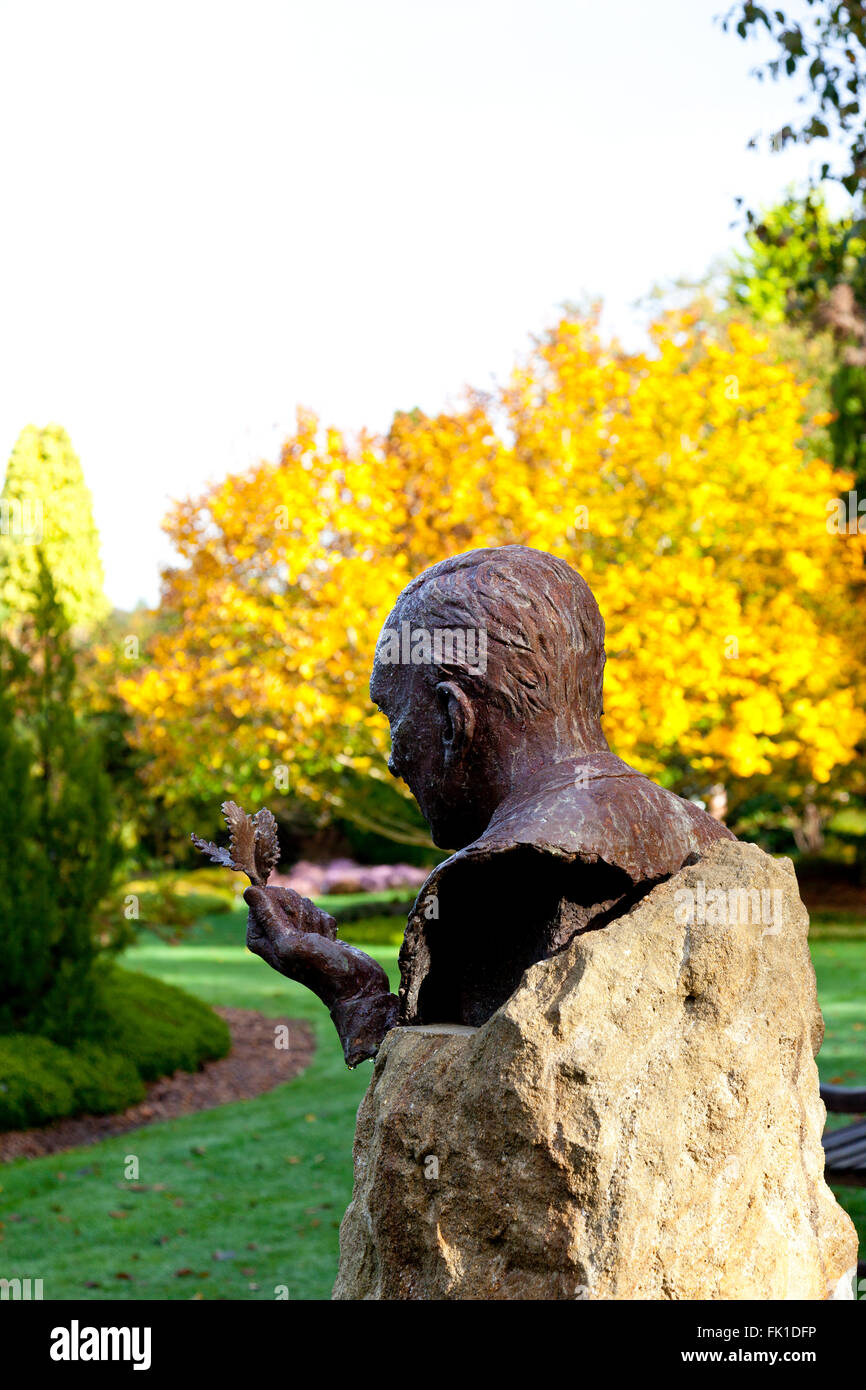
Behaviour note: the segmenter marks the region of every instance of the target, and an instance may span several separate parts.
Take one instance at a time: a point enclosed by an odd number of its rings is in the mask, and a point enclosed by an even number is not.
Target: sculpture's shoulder
[[[613,755],[601,754],[548,766],[503,801],[482,836],[438,865],[423,885],[408,920],[400,957],[400,1005],[403,1022],[436,1017],[467,1020],[466,1009],[446,996],[442,982],[454,983],[463,974],[468,997],[482,996],[479,979],[497,1004],[509,995],[527,964],[542,958],[592,922],[626,909],[647,887],[678,872],[687,861],[700,856],[716,841],[735,837],[699,807],[657,785]],[[508,978],[499,979],[492,963],[505,956],[513,967]],[[482,956],[472,981],[466,957],[474,950]],[[484,924],[490,925],[497,946],[481,947]]]
[[[541,771],[501,805],[484,834],[460,856],[481,859],[526,844],[559,857],[593,863],[601,861],[624,871],[635,884],[676,873],[692,855],[700,855],[717,839],[734,838],[729,830],[696,805],[663,788],[608,752],[555,764]]]

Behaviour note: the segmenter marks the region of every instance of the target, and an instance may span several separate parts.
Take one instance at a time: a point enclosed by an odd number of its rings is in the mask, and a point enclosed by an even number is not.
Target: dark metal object
[[[820,1096],[829,1112],[838,1113],[866,1114],[866,1087],[836,1085],[827,1083],[820,1086]]]
[[[856,1122],[837,1129],[824,1132],[822,1139],[825,1156],[825,1179],[828,1184],[837,1186],[866,1187],[866,1119],[862,1118]],[[866,1087],[846,1087],[829,1083],[820,1086],[820,1093],[828,1112],[866,1115]],[[857,1266],[857,1280],[866,1279],[866,1261],[860,1260]]]
[[[825,1131],[822,1140],[825,1156],[825,1181],[834,1186],[866,1187],[866,1118],[832,1131]],[[845,1087],[827,1084],[820,1087],[821,1094],[828,1111],[839,1113],[861,1113],[866,1111],[866,1087]],[[860,1260],[857,1267],[857,1280],[866,1278],[866,1261]]]
[[[250,887],[243,894],[249,907],[247,946],[278,971],[310,988],[327,1005],[342,1042],[347,1065],[352,1067],[374,1054],[386,1032],[397,1022],[396,998],[390,994],[388,978],[383,968],[371,956],[338,939],[336,919],[290,889]]]
[[[387,1030],[400,1023],[439,1022],[482,1023],[510,996],[527,967],[563,948],[578,932],[599,929],[628,910],[654,886],[731,832],[692,803],[664,790],[611,754],[601,729],[604,623],[586,582],[562,560],[523,546],[469,551],[420,574],[401,594],[379,640],[369,691],[392,725],[391,773],[407,781],[439,847],[463,846],[429,875],[410,915],[400,959],[400,999],[390,993],[384,971],[371,957],[337,939],[335,920],[298,895],[276,888],[249,888],[248,946],[280,972],[309,986],[329,1006],[349,1066],[374,1055]]]

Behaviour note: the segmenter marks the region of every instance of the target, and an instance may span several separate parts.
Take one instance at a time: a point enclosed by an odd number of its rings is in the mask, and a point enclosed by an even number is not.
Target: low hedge
[[[115,1113],[143,1099],[145,1082],[178,1070],[195,1071],[206,1061],[226,1055],[230,1048],[229,1028],[206,1004],[181,990],[156,979],[112,966],[101,971],[102,1011],[93,1019],[92,1038],[67,1047],[35,1035],[11,1034],[0,1036],[0,1131],[40,1125],[68,1115]]]
[[[11,1034],[0,1037],[0,1130],[24,1128],[45,1123],[67,1115],[84,1112],[98,1114],[121,1110],[143,1098],[144,1084],[133,1062],[119,1054],[107,1052],[93,1044],[87,1043],[68,1049],[41,1037],[23,1034]]]
[[[316,904],[336,917],[339,926],[365,921],[370,918],[392,917],[402,919],[405,928],[405,921],[413,907],[416,896],[403,890],[392,890],[381,893],[350,895],[322,895],[315,898]]]
[[[377,915],[358,921],[351,921],[346,924],[339,922],[339,936],[348,943],[362,946],[381,945],[398,946],[402,943],[405,932],[405,921],[402,917]]]
[[[154,1080],[178,1070],[195,1071],[205,1061],[226,1056],[232,1043],[227,1025],[205,1002],[172,985],[148,975],[114,968],[106,972],[104,991],[107,1022],[97,1041],[109,1049],[130,1058],[145,1081]]]

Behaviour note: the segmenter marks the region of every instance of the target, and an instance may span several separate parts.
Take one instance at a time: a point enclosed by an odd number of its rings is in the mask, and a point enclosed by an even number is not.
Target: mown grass
[[[307,990],[281,979],[242,947],[246,912],[236,912],[211,921],[213,941],[173,945],[150,938],[126,953],[124,964],[183,986],[213,1004],[258,1009],[272,1017],[307,1018],[317,1031],[316,1058],[303,1076],[261,1097],[155,1125],[67,1153],[0,1166],[0,1277],[43,1278],[45,1298],[272,1298],[284,1286],[291,1298],[328,1298],[336,1269],[339,1221],[351,1195],[354,1116],[370,1075],[370,1064],[347,1073],[328,1013]],[[374,952],[396,980],[396,949],[382,946]],[[131,1155],[138,1161],[138,1187],[126,1180]]]
[[[866,935],[861,921],[859,938],[851,938],[846,932],[835,934],[828,922],[825,936],[810,943],[817,976],[819,998],[825,1021],[825,1038],[817,1060],[822,1081],[846,1085],[866,1085]],[[860,1241],[860,1259],[866,1259],[866,1188],[833,1188],[836,1198],[854,1220]],[[829,1115],[828,1127],[835,1128],[852,1122],[855,1117],[850,1115]],[[850,929],[850,921],[842,925]]]
[[[817,909],[810,912],[810,941],[842,940],[866,942],[866,921],[862,914],[853,911]]]
[[[302,1077],[259,1098],[159,1124],[65,1154],[0,1166],[0,1277],[43,1278],[46,1299],[202,1298],[273,1299],[284,1288],[291,1299],[328,1298],[336,1270],[339,1221],[351,1194],[354,1116],[370,1074],[369,1064],[347,1073],[328,1014],[309,992],[278,977],[242,947],[245,913],[237,911],[200,922],[179,946],[149,936],[128,953],[123,963],[177,984],[216,1005],[256,1008],[272,1017],[308,1018],[320,1043],[314,1061]],[[866,944],[846,938],[813,941],[813,952],[827,1031],[819,1062],[822,1078],[866,1083]],[[855,1218],[866,1245],[866,1193],[847,1188],[836,1195]],[[396,984],[396,947],[367,946],[384,963]],[[130,1154],[138,1160],[137,1187],[125,1179]]]

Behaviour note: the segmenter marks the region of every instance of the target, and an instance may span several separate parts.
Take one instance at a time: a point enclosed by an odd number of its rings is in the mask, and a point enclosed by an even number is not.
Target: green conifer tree
[[[22,431],[10,457],[0,502],[0,623],[10,631],[31,606],[39,568],[37,554],[41,554],[52,575],[59,602],[72,628],[88,627],[107,615],[110,608],[103,591],[104,578],[90,492],[85,483],[81,465],[64,428],[51,424],[42,430],[30,425]]]
[[[101,763],[101,748],[75,710],[75,661],[66,618],[47,563],[37,549],[37,582],[15,646],[0,638],[0,978],[0,1032],[37,1032],[68,1045],[88,1033],[99,1010],[98,983],[94,968],[102,948],[93,926],[97,909],[110,887],[118,857],[110,785]]]

